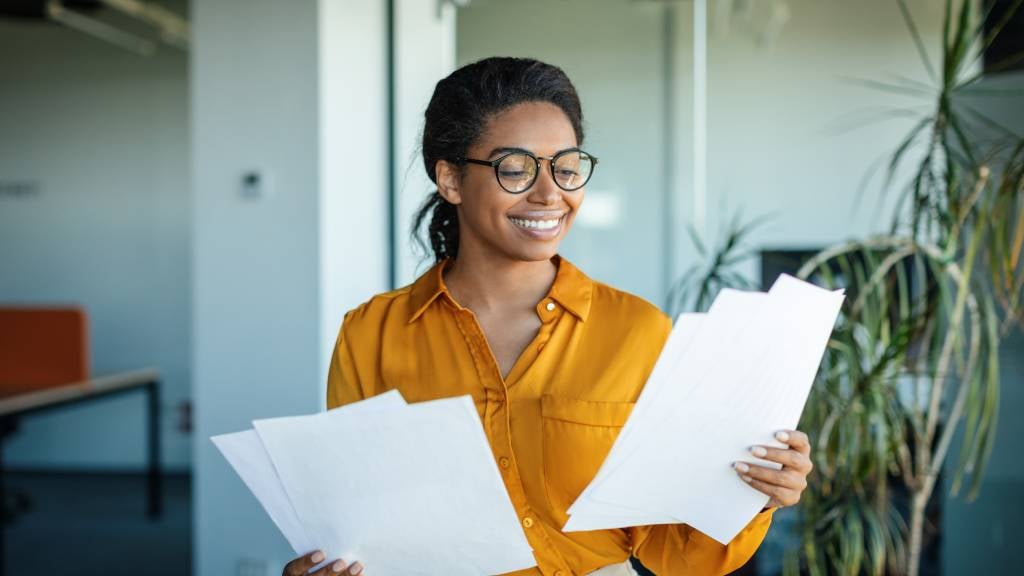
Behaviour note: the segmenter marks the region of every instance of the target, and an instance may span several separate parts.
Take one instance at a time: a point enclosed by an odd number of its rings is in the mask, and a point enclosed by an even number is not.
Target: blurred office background
[[[686,229],[711,243],[725,233],[733,217],[771,216],[748,239],[759,252],[809,251],[888,229],[897,198],[878,170],[916,120],[884,111],[929,106],[927,99],[872,87],[862,80],[930,82],[896,0],[254,0],[44,1],[0,0],[0,306],[84,310],[88,377],[157,370],[160,401],[151,413],[144,394],[123,393],[2,417],[6,495],[3,557],[7,573],[273,575],[292,556],[285,541],[207,438],[243,428],[253,419],[322,409],[327,362],[343,313],[375,293],[408,283],[428,266],[409,240],[410,216],[430,189],[417,151],[421,118],[435,82],[456,67],[490,55],[531,56],[562,66],[580,91],[588,133],[586,147],[602,159],[581,213],[561,252],[592,276],[666,307],[672,283],[700,257]],[[1024,341],[1013,335],[1002,344],[1002,405],[994,450],[976,502],[939,494],[921,574],[1014,573],[1013,543],[1022,539],[1024,460],[1019,457]],[[907,0],[926,51],[939,58],[944,1]],[[747,574],[780,574],[783,550],[792,545],[784,512]],[[147,418],[153,413],[158,426],[162,511],[147,516],[150,444]],[[1001,126],[1024,133],[1024,101],[1019,97],[978,101]],[[1008,70],[982,80],[993,89],[1024,89],[1024,72]],[[741,273],[759,280],[762,257],[740,263]],[[1007,34],[1024,36],[1022,13]]]

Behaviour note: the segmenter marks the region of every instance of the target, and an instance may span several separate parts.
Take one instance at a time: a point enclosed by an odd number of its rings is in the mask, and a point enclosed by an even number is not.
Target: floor
[[[6,562],[4,576],[23,576],[43,574],[73,574],[81,576],[112,576],[145,574],[149,576],[188,576],[191,571],[191,477],[182,474],[165,476],[164,489],[164,516],[156,521],[146,517],[145,480],[143,475],[107,473],[76,473],[70,474],[10,472],[5,475],[8,493],[27,496],[30,508],[5,527]]]

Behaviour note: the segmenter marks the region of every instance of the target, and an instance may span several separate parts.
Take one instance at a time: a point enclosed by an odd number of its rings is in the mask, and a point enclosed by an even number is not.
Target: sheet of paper
[[[256,432],[251,429],[239,432],[214,436],[210,438],[256,498],[292,547],[298,556],[313,549],[313,548],[278,478],[275,470]]]
[[[583,517],[566,525],[566,530],[620,527],[633,524],[616,523],[600,527],[600,518],[586,516],[587,502],[602,502],[641,513],[672,517],[687,523],[723,543],[730,541],[767,502],[768,498],[742,481],[731,468],[732,461],[752,459],[746,449],[753,444],[779,445],[771,436],[777,429],[795,428],[843,299],[842,291],[830,292],[785,275],[780,277],[768,294],[749,298],[734,291],[723,291],[703,321],[698,336],[681,353],[666,346],[665,355],[678,354],[678,359],[664,358],[667,368],[652,381],[658,401],[634,412],[597,476],[584,492],[578,510]]]
[[[614,502],[597,500],[593,496],[594,490],[621,465],[626,457],[647,441],[647,434],[656,424],[673,415],[702,381],[702,376],[715,361],[715,355],[722,350],[736,352],[728,346],[759,311],[767,295],[763,293],[723,289],[713,303],[707,314],[683,314],[678,317],[631,415],[594,479],[569,509],[570,519],[562,530],[569,531],[640,525],[621,508],[632,509],[632,516],[643,515],[660,521],[647,523],[658,524],[684,521],[663,510],[638,509],[633,504],[618,507],[620,511],[615,513]]]
[[[356,412],[327,418],[279,418],[254,421],[254,426],[272,461],[299,520],[315,547],[324,550],[328,557],[362,562],[374,576],[421,574],[477,575],[502,573],[532,567],[536,562],[508,496],[471,397],[463,396],[370,413]]]
[[[648,406],[659,400],[664,385],[671,385],[668,376],[685,349],[694,339],[700,330],[705,314],[701,313],[682,313],[675,320],[672,331],[634,409],[634,413],[639,410],[642,417],[630,419],[619,436],[620,443],[627,430],[637,422],[645,420],[644,412]],[[581,531],[598,529],[612,525],[628,526],[678,523],[682,521],[669,515],[647,513],[631,508],[594,500],[589,497],[590,485],[568,509],[570,517],[563,530],[568,531]],[[614,458],[610,453],[604,463],[612,462]],[[617,443],[615,449],[622,450],[622,445]]]
[[[260,503],[297,555],[302,555],[314,549],[282,485],[272,462],[255,430],[250,430],[210,437],[212,441]],[[355,409],[361,410],[403,406],[405,402],[399,392],[393,390],[358,403],[337,408],[327,413],[342,413]]]

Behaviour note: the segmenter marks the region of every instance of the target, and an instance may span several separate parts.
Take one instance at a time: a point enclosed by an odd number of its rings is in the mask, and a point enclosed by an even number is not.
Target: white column
[[[320,0],[319,33],[319,142],[320,180],[319,191],[321,346],[320,401],[325,400],[327,367],[344,313],[376,293],[387,289],[388,264],[387,203],[387,113],[386,0],[358,1]]]
[[[191,66],[193,169],[193,382],[196,411],[194,447],[194,572],[200,576],[278,574],[293,552],[207,438],[211,435],[246,428],[256,418],[315,412],[322,408],[327,362],[343,312],[386,286],[385,183],[385,0],[359,1],[194,0],[191,6],[194,36]]]
[[[431,264],[432,260],[421,260],[421,254],[413,249],[409,232],[413,216],[422,202],[434,188],[424,169],[420,146],[425,111],[437,82],[455,69],[455,36],[456,10],[452,3],[441,0],[395,0],[395,140],[394,144],[396,199],[396,219],[395,242],[397,258],[397,286],[408,284],[422,271]]]
[[[693,219],[695,231],[707,246],[706,184],[707,180],[707,107],[706,103],[707,89],[707,0],[693,0],[693,84],[694,88],[693,99],[693,149],[694,153],[693,166]]]

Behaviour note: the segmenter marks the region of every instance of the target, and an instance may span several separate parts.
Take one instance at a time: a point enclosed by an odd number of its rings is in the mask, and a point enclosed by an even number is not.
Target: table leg
[[[0,421],[0,576],[6,576],[6,563],[7,559],[6,554],[6,533],[8,524],[13,518],[13,509],[9,515],[7,505],[7,498],[4,460],[3,455],[4,442],[9,431],[13,430],[14,424],[9,418],[2,418]]]
[[[155,380],[146,385],[148,408],[148,471],[147,486],[148,514],[150,518],[159,518],[162,514],[162,478],[160,466],[160,441],[159,396],[159,382]]]
[[[2,512],[4,518],[0,519],[0,576],[6,575],[6,543],[5,545],[7,526],[6,498],[5,481],[4,482],[5,471],[3,465],[3,457],[2,453],[3,447],[3,438],[0,434],[0,504],[3,508]]]

